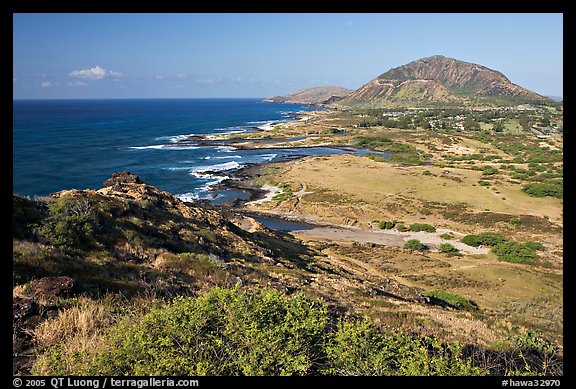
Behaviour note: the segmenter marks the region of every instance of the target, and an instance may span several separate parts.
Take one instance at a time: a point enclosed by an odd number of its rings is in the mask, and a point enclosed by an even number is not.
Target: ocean
[[[335,154],[343,151],[321,147],[308,149],[241,150],[228,146],[204,146],[191,142],[177,142],[192,135],[205,135],[254,131],[253,127],[290,121],[297,112],[309,109],[301,105],[263,103],[258,99],[128,99],[120,100],[13,100],[13,192],[25,196],[41,196],[66,189],[98,189],[114,172],[129,171],[138,175],[143,180],[184,200],[197,199],[210,199],[216,204],[236,198],[246,198],[247,194],[233,190],[211,190],[213,186],[229,177],[229,173],[250,163],[277,161],[286,156]]]

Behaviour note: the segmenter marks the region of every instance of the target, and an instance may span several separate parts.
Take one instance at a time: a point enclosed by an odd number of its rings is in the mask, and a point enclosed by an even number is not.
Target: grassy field
[[[531,197],[521,191],[521,185],[510,183],[500,179],[488,188],[478,185],[478,181],[483,178],[481,171],[423,166],[400,167],[389,164],[376,162],[366,158],[350,155],[337,155],[323,158],[311,158],[286,165],[285,171],[278,176],[277,181],[288,182],[297,186],[304,185],[317,191],[338,193],[359,203],[378,208],[389,202],[394,202],[398,196],[406,197],[423,202],[464,203],[473,211],[487,211],[522,215],[547,216],[553,221],[560,221],[562,213],[562,205],[560,199]],[[319,197],[311,194],[302,198],[302,202]],[[424,175],[423,171],[429,171],[431,175]]]

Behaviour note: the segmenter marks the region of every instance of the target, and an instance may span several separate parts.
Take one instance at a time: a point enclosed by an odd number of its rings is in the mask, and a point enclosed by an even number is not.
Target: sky
[[[332,85],[355,89],[388,70],[417,59],[438,54],[482,65],[501,72],[514,83],[543,95],[563,96],[563,15],[559,13],[464,13],[390,13],[338,13],[170,14],[166,13],[120,14],[84,14],[13,14],[13,99],[20,99],[262,97],[284,94],[308,87]]]

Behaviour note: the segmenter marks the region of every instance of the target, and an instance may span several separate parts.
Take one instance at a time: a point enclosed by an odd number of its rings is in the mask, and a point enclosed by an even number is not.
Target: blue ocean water
[[[211,186],[227,178],[226,174],[247,164],[278,160],[283,156],[298,154],[324,155],[342,152],[338,150],[322,148],[307,149],[241,150],[223,146],[201,146],[192,142],[177,142],[191,135],[203,135],[250,131],[251,127],[290,120],[291,114],[307,109],[301,105],[261,103],[259,99],[135,99],[129,100],[19,100],[13,101],[13,191],[21,195],[44,195],[65,189],[97,189],[116,171],[130,171],[140,176],[142,180],[174,194],[185,200],[195,198],[213,198],[215,194],[210,191]],[[243,195],[234,191],[219,191],[215,202],[227,201]],[[214,172],[210,174],[201,174],[206,171]]]

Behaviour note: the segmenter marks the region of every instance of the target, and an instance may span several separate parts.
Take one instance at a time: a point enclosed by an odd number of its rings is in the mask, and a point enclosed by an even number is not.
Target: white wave
[[[203,159],[209,160],[207,159],[241,159],[244,157],[237,155],[229,155],[227,156],[208,156]]]
[[[168,137],[168,138],[172,143],[176,143],[182,140],[184,140],[192,136],[193,136],[197,135],[193,133],[189,134],[185,134]]]
[[[176,135],[164,136],[156,137],[155,140],[160,141],[165,141],[167,140],[173,143],[175,143],[181,140],[187,139],[187,138],[192,136],[196,136],[196,134],[195,133],[192,133],[188,134],[184,134]]]
[[[212,131],[217,131],[219,135],[220,134],[229,134],[242,133],[247,131],[246,127],[240,126],[230,126],[232,127],[218,128],[217,128]]]
[[[235,150],[237,150],[237,148],[230,146],[217,146],[216,149],[219,152],[231,152]]]
[[[151,145],[149,146],[139,146],[127,147],[130,149],[142,150],[145,149],[161,149],[165,147],[165,145]]]
[[[237,169],[243,166],[234,161],[229,162],[207,166],[201,166],[193,169],[190,174],[194,175],[201,174],[208,172],[216,172]]]
[[[143,150],[148,149],[154,149],[173,150],[189,150],[198,149],[202,147],[188,146],[180,145],[176,146],[169,144],[164,144],[162,145],[138,146],[127,147],[129,148],[127,149]]]
[[[278,120],[261,120],[263,121],[258,121],[248,122],[248,124],[255,125],[258,127],[264,125],[272,125],[278,123]]]
[[[201,187],[200,188],[201,191],[207,191],[211,190],[212,186],[216,185],[229,178],[228,176],[212,176],[212,174],[210,178],[214,178],[214,180],[208,182]]]
[[[174,196],[185,202],[191,202],[194,200],[195,200],[199,199],[199,195],[196,193],[195,193],[187,192],[189,193],[177,194]]]
[[[265,161],[271,161],[278,156],[276,155],[278,154],[264,154],[259,156],[261,158]]]

